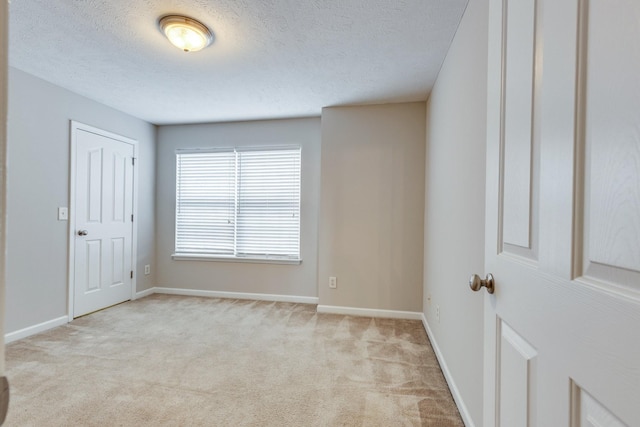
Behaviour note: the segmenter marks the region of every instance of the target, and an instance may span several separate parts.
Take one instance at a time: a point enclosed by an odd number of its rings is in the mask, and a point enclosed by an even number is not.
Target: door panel
[[[538,0],[532,3],[501,0],[491,0],[488,79],[486,269],[496,277],[496,293],[485,296],[485,426],[541,426],[638,425],[640,418],[640,267],[640,84],[636,76],[640,75],[640,3],[627,0]],[[529,221],[510,219],[508,212],[525,212],[522,202],[508,194],[514,181],[519,181],[518,191],[530,190]],[[509,80],[510,63],[523,52],[533,52],[533,60],[517,59],[534,71],[531,77]],[[509,97],[509,93],[527,93],[532,123],[520,120],[510,123],[520,129],[507,132],[508,117],[525,113],[522,98]],[[508,154],[515,147],[532,154],[528,157]],[[531,171],[518,176],[522,163],[531,163]],[[520,247],[528,229],[530,251]],[[531,33],[527,23],[534,22],[533,37],[523,36]],[[515,15],[519,26],[508,25]],[[528,132],[530,144],[527,148],[523,141]]]
[[[608,281],[616,285],[640,290],[640,197],[640,127],[638,123],[640,115],[640,83],[637,76],[640,65],[640,7],[633,1],[616,1],[592,0],[584,3],[583,19],[585,23],[580,54],[585,57],[582,62],[584,81],[579,95],[583,104],[585,120],[579,124],[583,128],[584,138],[580,141],[586,154],[583,179],[585,201],[583,270],[577,273],[591,279]]]
[[[75,219],[74,294],[73,313],[75,317],[128,300],[131,296],[132,283],[133,187],[133,169],[132,160],[134,148],[131,143],[95,132],[78,128],[75,132],[76,155],[75,196]]]
[[[119,286],[124,285],[126,264],[125,257],[125,238],[113,238],[111,241],[111,254],[112,266],[110,286]]]
[[[607,409],[591,396],[575,385],[572,392],[574,397],[573,405],[575,422],[572,427],[625,427],[625,425]]]
[[[87,207],[86,222],[93,223],[100,223],[102,219],[102,204],[103,198],[102,189],[103,191],[102,182],[103,172],[102,168],[103,162],[103,148],[98,148],[87,152],[87,175],[84,179],[88,180],[88,185],[85,187],[83,182],[78,183],[79,195],[85,198]]]
[[[501,175],[500,234],[501,245],[500,250],[516,256],[535,264],[538,260],[539,186],[539,142],[537,138],[538,118],[538,93],[534,78],[536,70],[539,65],[535,54],[536,24],[534,12],[537,6],[536,0],[518,1],[505,1],[506,8],[500,24],[504,30],[500,38],[502,59],[501,104],[501,140],[502,148],[500,166]]]
[[[101,272],[102,246],[100,240],[84,240],[86,255],[85,262],[76,267],[86,270],[86,274],[85,293],[98,290],[101,288]],[[84,248],[80,248],[81,252]],[[78,259],[82,260],[82,256]]]
[[[126,170],[127,158],[120,153],[114,153],[113,158],[114,181],[113,188],[113,200],[112,221],[114,222],[124,223],[126,215],[126,201],[127,193],[126,184],[127,186],[126,177],[127,177]]]
[[[531,346],[516,332],[503,321],[499,321],[500,340],[498,344],[499,348],[498,366],[499,398],[500,405],[499,410],[499,426],[527,427],[535,415],[535,380],[536,376],[535,367],[535,359],[538,352]]]
[[[509,39],[504,38],[504,104],[508,107],[503,110],[504,120],[504,185],[503,238],[505,243],[530,249],[531,197],[532,135],[534,51],[534,16],[532,12],[535,6],[535,0],[508,1],[505,16],[505,34],[509,34]]]

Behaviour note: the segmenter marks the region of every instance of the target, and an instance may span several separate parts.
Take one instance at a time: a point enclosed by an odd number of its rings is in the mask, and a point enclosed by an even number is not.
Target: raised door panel
[[[499,426],[510,427],[526,427],[532,425],[535,417],[535,383],[536,379],[535,360],[538,352],[514,330],[505,323],[501,321],[499,325],[498,357],[497,382],[500,386],[498,390],[499,395],[497,399],[499,403]]]
[[[577,385],[573,383],[572,396],[572,418],[571,427],[626,427],[624,423],[621,421],[597,400],[587,392],[582,389]]]
[[[86,186],[81,184],[86,190],[86,215],[83,219],[88,223],[98,223],[102,222],[103,192],[103,152],[103,148],[93,148],[86,152],[87,159],[86,164],[86,175],[81,174],[82,180],[86,182]]]
[[[639,292],[640,288],[640,111],[640,47],[640,2],[626,0],[583,0],[583,18],[581,75],[583,79],[579,98],[583,109],[583,119],[580,124],[584,136],[579,142],[584,153],[582,158],[584,175],[579,178],[584,186],[584,234],[577,236],[583,247],[581,275],[587,280],[592,279]]]
[[[537,203],[538,149],[535,138],[536,120],[536,89],[535,78],[537,65],[535,56],[536,22],[535,16],[536,0],[516,1],[504,1],[503,18],[503,33],[502,46],[504,59],[502,73],[502,122],[501,141],[502,163],[501,167],[502,197],[502,251],[527,258],[536,261],[537,225]]]
[[[84,240],[83,242],[84,248],[79,249],[84,252],[85,287],[84,292],[87,293],[98,291],[102,288],[102,265],[101,261],[102,257],[102,242],[99,240]]]
[[[124,285],[126,274],[126,270],[131,264],[126,262],[125,238],[111,238],[111,247],[109,265],[111,265],[111,274],[108,282],[111,287]]]
[[[111,207],[111,220],[114,222],[125,222],[127,210],[127,205],[126,200],[128,192],[127,189],[127,164],[130,160],[120,152],[115,152],[113,155],[113,192],[112,197],[113,203]]]

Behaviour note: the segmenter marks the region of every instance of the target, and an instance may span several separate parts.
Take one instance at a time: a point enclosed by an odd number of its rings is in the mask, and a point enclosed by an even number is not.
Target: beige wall
[[[428,102],[427,121],[424,281],[424,313],[462,399],[468,425],[482,426],[483,360],[483,294],[470,292],[467,284],[469,276],[474,273],[484,275],[485,171],[487,32],[488,0],[471,0],[467,8]],[[440,322],[435,317],[436,305],[440,307]]]
[[[137,290],[143,290],[153,285],[155,276],[142,274],[145,265],[154,260],[155,126],[41,80],[19,70],[10,68],[9,91],[7,207],[8,222],[7,233],[7,291],[6,332],[12,332],[65,316],[68,302],[68,221],[57,221],[57,207],[69,206],[70,120],[74,120],[134,139],[138,141],[138,214],[141,219],[138,224],[138,239]]]
[[[422,304],[424,182],[425,103],[406,103],[368,106],[324,108],[322,116],[322,169],[318,288],[320,305],[421,312]],[[328,284],[330,275],[337,277],[337,289],[329,289]]]
[[[315,118],[192,125],[162,126],[158,130],[157,183],[157,244],[158,286],[163,287],[212,291],[254,293],[309,297],[316,297],[318,207],[320,176],[320,118]],[[299,143],[302,147],[301,230],[301,256],[303,260],[302,265],[286,265],[208,261],[174,261],[171,257],[174,251],[175,215],[175,150],[179,148],[191,148],[278,145]]]

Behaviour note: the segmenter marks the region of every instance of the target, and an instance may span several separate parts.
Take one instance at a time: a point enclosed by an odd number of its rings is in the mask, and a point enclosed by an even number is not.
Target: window
[[[296,261],[300,259],[300,202],[301,148],[289,148],[208,150],[179,150],[176,154],[176,242],[174,258],[210,258]]]

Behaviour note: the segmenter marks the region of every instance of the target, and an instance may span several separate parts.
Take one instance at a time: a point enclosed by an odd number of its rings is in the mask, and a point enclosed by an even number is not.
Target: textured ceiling
[[[466,5],[466,0],[13,0],[10,5],[10,65],[75,92],[155,124],[194,123],[319,115],[323,106],[425,100],[435,80]],[[170,13],[179,13],[199,19],[213,30],[215,38],[213,45],[201,52],[185,53],[172,46],[157,29],[157,17]]]

